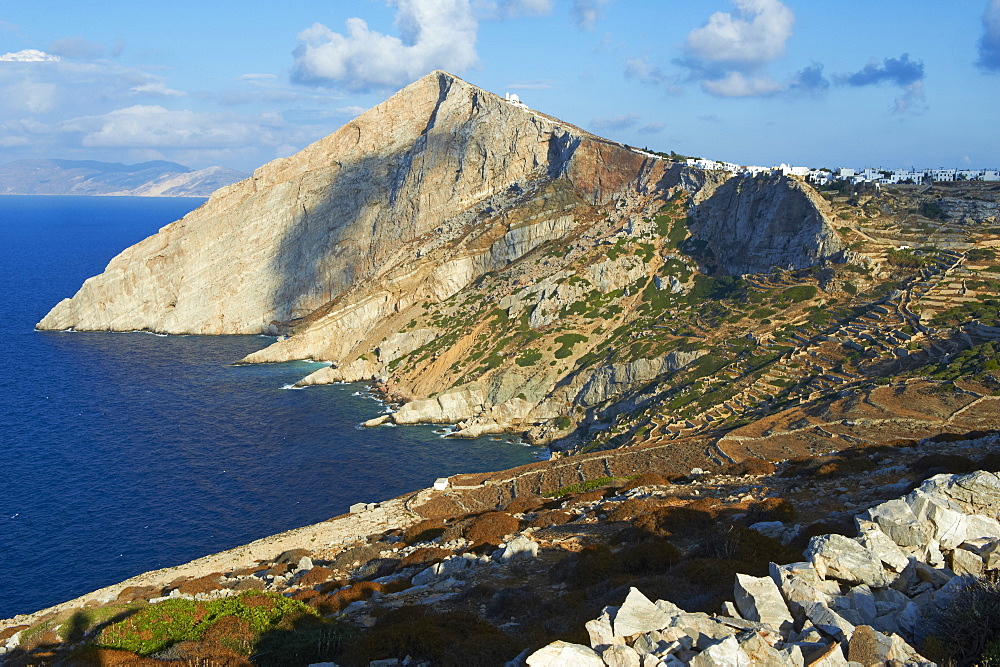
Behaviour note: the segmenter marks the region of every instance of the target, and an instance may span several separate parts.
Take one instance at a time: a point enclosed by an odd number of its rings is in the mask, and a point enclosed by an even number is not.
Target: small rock
[[[738,610],[734,604],[729,601],[724,601],[722,609],[722,614],[730,618],[742,618]]]
[[[503,549],[499,554],[498,559],[503,562],[508,562],[515,559],[526,558],[533,558],[537,557],[539,545],[524,535],[519,535],[508,541]]]
[[[811,603],[804,606],[804,612],[809,619],[818,629],[839,641],[847,641],[854,631],[854,626],[840,615],[822,603]]]
[[[743,619],[765,623],[784,633],[788,632],[794,624],[793,618],[786,605],[778,587],[770,577],[755,577],[737,573],[734,588],[734,593],[736,604]]]
[[[639,654],[633,649],[625,645],[617,644],[609,647],[600,655],[607,667],[641,667],[642,660]]]
[[[880,504],[864,512],[859,518],[874,523],[899,546],[919,546],[927,543],[931,536],[931,529],[915,515],[911,507],[902,499],[895,499]]]
[[[847,667],[848,663],[839,644],[833,644],[833,645],[811,655],[806,658],[806,662],[812,667]]]
[[[634,640],[631,645],[640,655],[652,654],[656,652],[660,643],[664,641],[663,636],[656,630],[644,633]]]
[[[765,665],[777,665],[784,664],[784,656],[758,633],[754,632],[746,632],[738,636],[739,645],[749,657],[754,664]]]
[[[1000,538],[1000,523],[995,518],[979,515],[972,515],[967,517],[966,528],[967,539],[977,539],[986,538],[995,539]]]
[[[952,551],[949,558],[949,565],[951,570],[957,575],[970,575],[978,578],[983,573],[984,565],[982,557],[971,551],[959,547]]]
[[[849,591],[847,597],[851,603],[851,608],[855,613],[859,622],[853,623],[856,625],[870,623],[879,615],[875,598],[871,590],[868,586],[862,585],[853,588]]]
[[[588,647],[579,644],[575,644],[558,640],[532,653],[526,660],[528,667],[605,667],[605,663],[598,654]]]
[[[966,515],[951,509],[935,498],[917,488],[907,499],[907,503],[919,519],[926,519],[933,527],[932,536],[943,548],[948,549],[954,548],[967,538],[967,519]]]
[[[671,621],[671,617],[656,606],[637,589],[632,587],[625,600],[612,619],[615,636],[625,637],[667,627]]]
[[[858,521],[860,529],[857,541],[864,547],[876,555],[882,563],[896,572],[902,572],[909,562],[908,558],[896,543],[873,523],[865,521]]]
[[[819,575],[824,578],[828,575],[844,582],[854,584],[865,584],[875,587],[889,586],[890,580],[882,565],[879,557],[856,541],[841,535],[831,534],[812,538],[804,555],[811,560]]]
[[[591,647],[596,650],[600,651],[605,647],[615,643],[623,641],[621,638],[615,638],[611,624],[611,618],[606,610],[600,617],[587,622],[585,626],[590,638]]]
[[[690,667],[750,667],[751,663],[750,658],[740,646],[738,640],[731,636],[705,649],[690,661]]]

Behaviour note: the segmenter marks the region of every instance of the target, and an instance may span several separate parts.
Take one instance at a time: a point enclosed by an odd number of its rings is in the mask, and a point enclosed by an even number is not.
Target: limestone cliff
[[[593,426],[651,400],[650,386],[667,377],[687,378],[684,369],[707,352],[692,337],[726,332],[728,327],[699,323],[695,329],[663,323],[701,305],[705,264],[690,248],[706,243],[725,272],[814,265],[840,249],[821,202],[805,185],[787,179],[723,177],[606,140],[539,112],[516,105],[443,72],[433,72],[292,157],[267,163],[250,178],[216,192],[202,207],[117,256],[102,274],[86,281],[77,295],[58,304],[37,326],[41,329],[132,330],[211,334],[288,333],[244,361],[252,363],[311,358],[332,363],[299,382],[302,386],[342,381],[374,381],[403,407],[390,418],[397,423],[455,423],[464,436],[518,430],[543,443],[569,434],[582,421]]]
[[[705,242],[720,270],[733,275],[768,272],[774,268],[795,269],[810,267],[832,257],[844,249],[840,239],[825,215],[828,206],[811,187],[796,179],[777,175],[759,176],[722,176],[717,173],[696,172],[686,186],[693,194],[690,214],[692,221],[691,229],[694,237]]]
[[[132,330],[207,334],[275,332],[279,324],[309,315],[359,284],[375,281],[396,287],[416,270],[422,293],[443,299],[494,266],[520,256],[531,245],[562,231],[573,221],[564,217],[523,221],[528,230],[502,229],[504,219],[487,219],[497,207],[493,199],[509,197],[512,187],[531,178],[567,178],[579,199],[599,204],[629,181],[656,176],[642,170],[649,159],[540,114],[517,107],[445,73],[435,71],[291,158],[276,160],[258,169],[251,178],[217,191],[204,206],[115,258],[101,275],[87,281],[74,298],[60,303],[38,326],[43,329]],[[362,310],[377,318],[399,306],[398,299],[383,295]],[[466,224],[489,223],[489,240],[467,236]],[[419,268],[429,263],[412,261],[436,248],[442,249],[440,266]]]

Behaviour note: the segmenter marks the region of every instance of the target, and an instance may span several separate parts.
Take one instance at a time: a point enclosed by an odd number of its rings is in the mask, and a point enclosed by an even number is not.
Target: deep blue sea
[[[34,326],[58,300],[72,295],[85,278],[101,272],[112,256],[201,204],[199,199],[0,196],[0,572],[0,618],[37,610],[152,569],[169,566],[343,513],[354,502],[373,502],[431,485],[435,478],[462,472],[497,470],[533,461],[538,450],[506,441],[442,439],[431,427],[360,429],[356,425],[385,409],[364,394],[364,385],[338,385],[297,390],[282,389],[318,366],[304,362],[256,366],[228,365],[273,340],[256,336],[161,336],[142,334],[34,332]]]

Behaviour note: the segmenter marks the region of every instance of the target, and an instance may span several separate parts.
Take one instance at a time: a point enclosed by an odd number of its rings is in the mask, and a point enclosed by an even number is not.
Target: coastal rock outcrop
[[[454,423],[465,436],[518,430],[539,444],[570,434],[582,419],[614,418],[610,406],[697,359],[683,326],[668,326],[670,309],[683,306],[704,273],[742,272],[817,264],[841,250],[839,238],[827,220],[823,200],[797,180],[706,172],[599,137],[438,71],[431,73],[294,156],[263,165],[250,178],[217,191],[203,206],[114,258],[103,273],[87,280],[74,297],[62,301],[36,326],[46,330],[100,330],[211,334],[281,334],[277,341],[241,360],[253,364],[309,359],[330,363],[297,383],[303,386],[342,382],[375,382],[391,402],[405,404],[390,420],[395,423]]]
[[[60,303],[38,324],[41,329],[146,330],[170,333],[263,333],[275,331],[279,324],[307,316],[363,281],[378,281],[415,264],[411,261],[434,246],[459,241],[454,234],[462,218],[489,217],[490,199],[531,177],[567,178],[582,199],[598,204],[627,183],[649,181],[658,171],[642,168],[650,159],[545,116],[512,105],[445,72],[433,72],[291,158],[278,159],[256,170],[252,177],[217,191],[205,205],[115,258],[101,275],[88,280],[74,298]],[[441,298],[458,290],[497,261],[509,261],[573,222],[559,216],[537,221],[526,230],[505,229],[485,253],[468,248],[451,248],[456,265],[429,277]]]
[[[633,587],[621,607],[607,607],[603,616],[587,623],[593,653],[608,665],[619,664],[617,646],[626,646],[660,664],[720,665],[751,664],[798,665],[894,664],[933,665],[913,648],[934,631],[934,616],[946,613],[961,599],[964,589],[977,586],[975,577],[1000,569],[1000,526],[995,517],[1000,511],[1000,474],[980,471],[964,475],[942,474],[930,478],[905,497],[882,503],[855,517],[859,535],[853,538],[835,534],[812,537],[803,562],[770,566],[770,577],[736,576],[734,587],[735,606],[728,603],[724,614],[687,613],[669,601],[652,602]],[[528,664],[554,664],[540,660],[556,651],[552,644],[529,657]],[[914,545],[912,536],[922,534],[924,541]]]

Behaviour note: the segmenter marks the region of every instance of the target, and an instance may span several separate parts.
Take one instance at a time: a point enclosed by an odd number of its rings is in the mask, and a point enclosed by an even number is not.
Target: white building
[[[833,172],[827,170],[817,169],[813,169],[808,172],[806,177],[809,182],[819,185],[826,185],[834,181],[835,179]]]
[[[739,166],[733,163],[703,159],[689,159],[685,162],[689,166],[705,170],[722,170],[732,172],[736,172],[739,168]]]
[[[524,108],[528,108],[526,104],[522,102],[517,94],[512,94],[508,92],[505,95],[505,100],[512,105]]]
[[[957,176],[957,169],[929,169],[923,172],[932,180],[937,181],[955,181]]]

